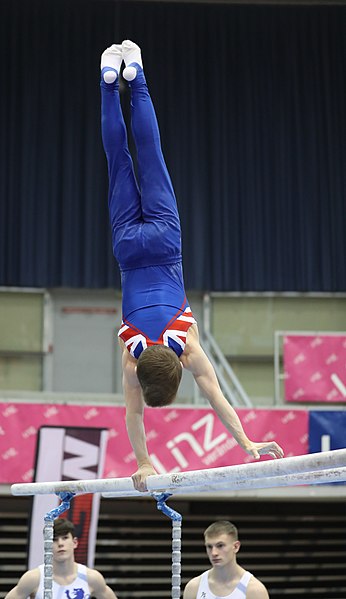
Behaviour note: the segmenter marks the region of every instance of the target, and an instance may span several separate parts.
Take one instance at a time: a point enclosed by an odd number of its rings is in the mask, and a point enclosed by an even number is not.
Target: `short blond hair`
[[[220,520],[213,523],[209,526],[207,528],[204,532],[204,538],[210,537],[214,537],[223,534],[227,534],[233,537],[236,542],[238,539],[238,531],[236,526],[232,523],[228,521],[224,521]]]

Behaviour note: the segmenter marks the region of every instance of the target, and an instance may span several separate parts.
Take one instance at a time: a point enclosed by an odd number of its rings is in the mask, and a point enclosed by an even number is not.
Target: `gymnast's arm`
[[[5,595],[5,599],[25,599],[31,595],[35,595],[39,586],[40,578],[40,573],[38,568],[25,572],[19,580],[16,586]]]
[[[192,373],[202,393],[208,400],[211,406],[215,411],[221,421],[243,449],[255,459],[259,459],[260,455],[267,454],[275,458],[283,457],[283,451],[279,445],[275,442],[263,443],[256,443],[249,440],[245,433],[239,418],[233,408],[226,399],[222,393],[213,367],[200,345],[199,340],[197,325],[192,325],[188,331],[187,341],[185,349],[181,357],[182,365]]]
[[[144,401],[142,397],[141,389],[136,372],[136,365],[137,361],[132,357],[121,340],[119,341],[122,348],[123,386],[126,411],[126,423],[128,435],[137,461],[138,469],[132,476],[135,488],[140,491],[146,491],[146,486],[145,481],[148,475],[156,474],[147,450],[145,431],[143,422],[144,412]]]

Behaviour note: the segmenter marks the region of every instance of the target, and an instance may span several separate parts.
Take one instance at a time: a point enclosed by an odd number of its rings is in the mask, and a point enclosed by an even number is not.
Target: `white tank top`
[[[252,576],[251,572],[245,571],[241,579],[233,591],[229,595],[220,597],[213,594],[209,588],[208,579],[209,570],[201,574],[201,577],[196,599],[246,599],[246,594],[248,583]]]
[[[77,575],[73,582],[65,586],[60,585],[53,580],[53,591],[52,595],[53,599],[90,599],[90,591],[87,579],[87,569],[85,565],[77,564]],[[40,575],[40,583],[34,599],[44,599],[44,565],[39,565]]]

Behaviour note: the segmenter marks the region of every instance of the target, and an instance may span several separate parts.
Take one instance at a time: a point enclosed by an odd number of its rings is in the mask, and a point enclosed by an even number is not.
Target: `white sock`
[[[122,45],[118,44],[114,44],[106,49],[103,53],[101,57],[101,71],[105,66],[115,70],[112,71],[106,71],[103,76],[105,83],[113,83],[116,79],[120,72],[121,65],[122,61]]]
[[[122,41],[122,53],[126,68],[124,69],[123,76],[127,81],[131,81],[136,77],[137,71],[135,67],[128,67],[132,63],[137,63],[140,67],[144,67],[143,66],[141,55],[141,51],[140,47],[133,42],[129,40]]]

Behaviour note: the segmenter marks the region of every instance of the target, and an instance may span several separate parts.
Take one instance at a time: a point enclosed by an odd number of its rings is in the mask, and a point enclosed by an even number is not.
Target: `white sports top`
[[[233,591],[229,595],[220,597],[213,594],[209,588],[208,579],[209,570],[202,574],[198,590],[196,599],[246,599],[246,594],[248,583],[252,576],[251,572],[245,571],[241,579]]]
[[[90,591],[87,579],[87,569],[85,565],[77,564],[77,575],[73,582],[65,586],[60,585],[53,580],[53,590],[52,595],[53,599],[90,599]],[[40,583],[34,599],[44,599],[44,565],[39,565],[40,575]]]

